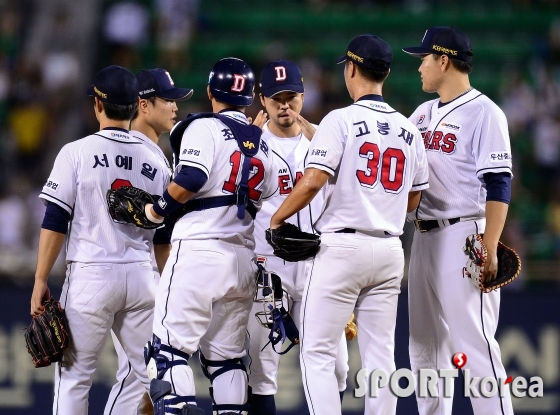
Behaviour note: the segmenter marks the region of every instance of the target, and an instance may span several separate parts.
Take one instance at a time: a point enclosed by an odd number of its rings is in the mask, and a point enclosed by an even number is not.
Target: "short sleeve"
[[[329,113],[321,122],[311,142],[308,154],[306,168],[315,168],[325,171],[333,176],[341,161],[344,149],[344,145],[347,138],[347,132],[345,131],[344,124],[342,117],[344,113],[340,110],[336,110]]]
[[[417,170],[412,182],[411,191],[417,191],[427,189],[429,186],[429,169],[427,159],[426,152],[422,138],[419,132],[415,127],[415,148],[418,165]]]
[[[57,156],[52,170],[39,196],[45,202],[49,201],[61,207],[69,213],[72,214],[76,199],[77,189],[78,150],[69,144],[68,144],[61,149]]]
[[[475,129],[473,141],[473,151],[476,162],[477,177],[482,180],[484,173],[498,173],[505,172],[512,173],[512,158],[510,142],[507,121],[505,115],[498,107],[493,104],[482,107],[478,125]]]
[[[180,156],[178,164],[180,165],[196,167],[201,170],[209,177],[214,158],[215,148],[215,144],[211,128],[204,120],[194,120],[185,131],[181,143]]]

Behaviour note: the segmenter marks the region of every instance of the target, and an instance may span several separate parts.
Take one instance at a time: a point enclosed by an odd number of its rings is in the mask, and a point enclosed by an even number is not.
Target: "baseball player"
[[[277,166],[279,192],[278,196],[264,202],[261,210],[255,221],[255,252],[260,260],[265,262],[265,268],[278,274],[281,278],[283,288],[287,292],[291,316],[299,327],[301,302],[306,276],[306,271],[310,264],[286,262],[273,255],[272,249],[265,239],[265,231],[269,226],[271,216],[291,192],[298,180],[303,176],[305,159],[307,158],[310,141],[315,132],[315,127],[299,115],[304,101],[304,88],[302,74],[295,63],[284,60],[277,60],[266,65],[260,76],[260,99],[270,119],[263,128],[263,137],[270,149],[274,153]],[[258,311],[262,311],[262,304],[254,303],[248,326],[250,368],[249,383],[252,388],[251,414],[272,415],[276,414],[274,396],[277,391],[277,376],[280,357],[268,343],[268,333],[253,316]],[[323,200],[322,193],[313,199],[312,203],[286,221],[299,225],[301,230],[314,233],[312,224],[319,216]],[[336,371],[338,382],[338,389],[341,393],[346,389],[347,357],[346,338],[341,338],[337,359]]]
[[[166,185],[170,184],[171,168],[167,159],[158,144],[161,135],[170,131],[175,124],[177,108],[176,102],[185,100],[191,97],[193,93],[192,89],[176,88],[169,72],[163,69],[155,69],[143,70],[136,75],[139,85],[139,97],[138,110],[133,117],[130,134],[141,141],[157,156],[160,161],[159,169],[164,176]],[[136,407],[141,396],[139,415],[153,414],[153,408],[145,387],[139,379],[135,376],[127,357],[113,330],[111,334],[118,357],[119,368],[117,372],[117,383],[112,387],[105,410],[104,415],[119,414],[127,414],[136,415]],[[156,285],[169,254],[171,247],[169,243],[159,243],[155,240],[152,262]],[[170,240],[166,237],[164,242]]]
[[[100,207],[106,206],[106,191],[123,186],[137,186],[153,194],[161,194],[165,190],[166,179],[160,168],[161,161],[142,141],[131,136],[127,129],[138,103],[138,82],[132,73],[120,66],[109,66],[98,73],[87,92],[94,97],[94,110],[100,125],[99,132],[65,145],[58,154],[51,173],[39,196],[47,205],[40,236],[37,269],[31,303],[31,312],[34,316],[42,311],[42,300],[51,296],[47,284],[48,276],[66,238],[67,274],[61,296],[61,304],[65,308],[71,336],[71,343],[61,363],[56,365],[53,413],[59,415],[79,415],[88,413],[88,394],[100,354],[112,329],[125,351],[133,372],[147,390],[149,384],[141,348],[149,338],[153,315],[155,289],[154,276],[150,258],[152,241],[159,240],[165,244],[165,232],[144,230],[128,224],[114,223],[108,210],[100,211]]]
[[[152,341],[147,345],[148,373],[152,380],[150,392],[156,415],[164,415],[169,413],[196,414],[203,413],[195,405],[195,388],[192,371],[188,364],[189,358],[199,349],[202,368],[212,384],[213,411],[218,414],[246,414],[249,408],[248,378],[243,363],[245,335],[256,284],[256,264],[254,254],[253,220],[264,199],[272,197],[277,189],[277,177],[273,170],[273,156],[265,141],[261,139],[262,129],[249,123],[244,111],[253,101],[254,75],[248,64],[238,58],[225,58],[215,64],[210,74],[207,93],[214,113],[202,113],[188,117],[175,126],[170,137],[176,163],[173,181],[155,205],[146,204],[146,216],[153,222],[161,221],[168,214],[181,212],[172,233],[172,250],[161,277],[157,292]],[[262,127],[266,118],[262,110],[254,121]]]
[[[361,35],[350,41],[346,54],[337,61],[344,64],[344,78],[349,94],[355,104],[331,112],[322,120],[311,144],[304,176],[271,219],[270,229],[278,228],[291,216],[309,203],[322,187],[327,184],[323,209],[314,226],[321,234],[321,244],[305,286],[301,316],[301,363],[305,393],[311,415],[341,414],[341,403],[337,395],[337,382],[334,372],[337,346],[341,333],[354,310],[360,330],[358,340],[363,367],[370,370],[383,369],[390,373],[394,371],[394,335],[398,295],[403,274],[404,260],[402,245],[398,236],[402,233],[406,212],[416,208],[422,190],[428,186],[428,169],[420,134],[414,125],[384,102],[381,93],[392,59],[392,51],[387,43],[374,35]],[[365,414],[395,414],[397,399],[387,388],[381,390],[377,398],[367,398]]]
[[[500,349],[495,337],[498,320],[500,296],[499,290],[484,294],[461,275],[467,258],[461,251],[469,234],[484,233],[484,242],[489,251],[483,277],[490,280],[495,279],[497,268],[496,249],[507,214],[510,192],[512,162],[507,122],[504,114],[489,98],[470,86],[469,75],[472,69],[472,47],[467,35],[454,28],[441,26],[427,29],[420,47],[403,48],[405,52],[421,58],[420,71],[423,91],[431,93],[437,92],[439,99],[430,100],[417,108],[409,119],[422,133],[430,171],[430,189],[424,192],[418,208],[408,216],[415,221],[416,229],[413,240],[409,273],[410,357],[413,370],[424,368],[441,369],[452,368],[451,359],[454,353],[462,352],[467,355],[467,365],[473,377],[495,377],[499,382],[507,377],[500,358]],[[511,398],[508,393],[503,397],[498,394],[491,398],[471,399],[475,414],[512,414]],[[438,398],[418,399],[419,414],[451,414],[452,398],[444,398],[441,390]]]

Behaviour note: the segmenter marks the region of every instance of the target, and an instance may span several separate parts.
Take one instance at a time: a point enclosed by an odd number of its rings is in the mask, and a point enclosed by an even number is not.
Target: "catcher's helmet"
[[[208,82],[212,95],[218,100],[224,103],[235,106],[250,106],[252,102],[255,82],[254,72],[248,64],[242,60],[237,58],[230,57],[222,59],[215,64],[210,74]]]

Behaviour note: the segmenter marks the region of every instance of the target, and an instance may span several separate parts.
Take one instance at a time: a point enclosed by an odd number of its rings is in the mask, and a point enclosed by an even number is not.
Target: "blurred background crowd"
[[[54,158],[63,145],[97,130],[91,99],[84,94],[96,71],[109,64],[119,64],[136,73],[142,68],[165,67],[178,86],[195,88],[193,99],[179,105],[180,115],[211,109],[206,96],[206,83],[211,66],[222,57],[233,56],[246,60],[258,74],[267,62],[280,58],[296,61],[303,72],[305,89],[304,117],[317,124],[328,111],[351,103],[345,88],[341,68],[333,63],[345,51],[350,38],[363,33],[377,34],[393,47],[394,62],[383,92],[387,102],[408,117],[420,102],[436,97],[422,92],[417,68],[420,62],[404,54],[399,48],[418,44],[428,26],[442,24],[455,26],[470,35],[474,51],[474,69],[470,83],[498,103],[508,118],[514,161],[513,197],[502,241],[515,248],[523,259],[523,276],[511,289],[560,289],[560,91],[560,0],[469,0],[284,0],[280,2],[263,0],[0,0],[0,177],[4,177],[0,192],[0,285],[32,286],[38,239],[44,208],[37,197],[49,174]],[[64,262],[61,256],[50,282],[61,285],[64,277]],[[261,107],[257,99],[247,114],[254,115]],[[411,232],[409,224],[403,239],[409,242]],[[167,139],[159,141],[166,149]]]

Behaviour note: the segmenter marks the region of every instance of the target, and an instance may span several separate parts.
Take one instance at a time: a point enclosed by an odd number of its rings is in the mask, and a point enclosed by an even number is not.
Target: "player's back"
[[[415,126],[384,102],[368,99],[362,99],[348,107],[333,111],[322,121],[312,143],[307,166],[324,170],[331,174],[326,189],[324,209],[316,225],[317,230],[321,232],[331,232],[345,228],[350,228],[365,232],[377,232],[400,236],[404,224],[409,192],[427,187],[427,168],[421,136]]]
[[[175,175],[184,166],[196,167],[206,174],[208,180],[196,195],[195,199],[200,199],[234,194],[240,182],[244,158],[245,159],[231,130],[227,125],[218,119],[210,117],[193,121],[184,132],[181,144],[180,156],[175,171]],[[254,226],[252,216],[246,210],[244,220],[237,217],[238,209],[235,204],[198,211],[189,212],[178,221],[173,231],[172,240],[181,239],[198,239],[239,237],[243,243],[253,248],[254,244],[253,230]],[[249,189],[248,196],[257,209],[261,208],[263,199],[273,196],[277,188],[277,182],[273,166],[273,157],[265,141],[261,139],[258,153],[252,158],[248,184]],[[223,115],[247,125],[248,121],[243,113],[231,110],[222,112]]]
[[[152,194],[162,194],[167,184],[158,159],[142,142],[129,135],[125,130],[106,129],[64,146],[57,157],[52,171],[40,197],[48,201],[58,204],[72,215],[68,234],[67,261],[124,263],[150,260],[150,243],[155,231],[142,229],[130,224],[120,224],[113,222],[108,212],[106,200],[107,190],[125,186],[136,186]]]

